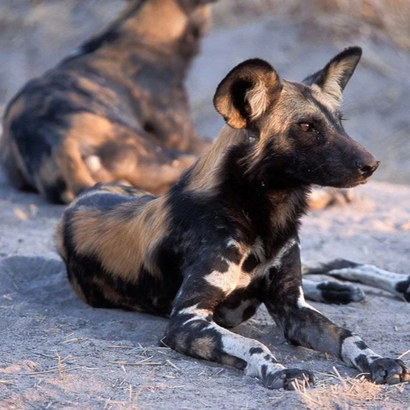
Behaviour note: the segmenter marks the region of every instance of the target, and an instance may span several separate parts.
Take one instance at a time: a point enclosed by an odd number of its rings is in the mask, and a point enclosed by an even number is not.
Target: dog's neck
[[[186,175],[186,190],[202,196],[213,198],[215,202],[223,206],[234,219],[241,219],[249,225],[249,229],[255,229],[257,235],[269,237],[278,233],[283,234],[297,231],[300,218],[307,209],[306,198],[310,186],[285,181],[284,176],[283,163],[276,167],[274,163],[266,167],[266,158],[260,158],[255,164],[253,145],[254,134],[245,130],[235,130],[225,125],[219,137]],[[249,165],[252,161],[255,170],[261,169],[261,173],[255,172],[249,173]]]

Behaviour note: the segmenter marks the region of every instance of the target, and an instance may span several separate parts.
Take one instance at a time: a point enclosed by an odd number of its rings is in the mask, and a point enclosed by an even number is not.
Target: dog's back
[[[189,64],[198,51],[200,40],[209,20],[209,5],[186,0],[134,0],[106,31],[87,42],[45,75],[29,82],[12,100],[6,110],[3,123],[4,133],[0,141],[2,162],[6,173],[13,185],[20,189],[35,189],[51,202],[70,202],[78,193],[100,181],[124,180],[130,184],[154,192],[162,192],[172,184],[186,167],[191,165],[206,144],[195,135],[190,119],[187,100],[183,82]]]
[[[169,221],[163,198],[158,198],[144,191],[115,184],[98,184],[91,189],[86,191],[68,207],[57,229],[56,237],[58,251],[67,265],[68,278],[79,297],[94,307],[114,307],[147,312],[159,315],[169,314],[171,303],[181,282],[175,277],[164,277],[159,270],[156,257],[153,253],[164,237]]]

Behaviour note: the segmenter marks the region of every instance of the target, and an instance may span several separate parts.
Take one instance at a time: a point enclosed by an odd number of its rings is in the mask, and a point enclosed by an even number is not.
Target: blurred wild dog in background
[[[116,20],[101,34],[85,43],[56,67],[26,84],[8,105],[3,119],[3,135],[0,141],[1,158],[4,170],[12,184],[18,189],[38,191],[47,201],[55,203],[69,203],[83,190],[92,186],[99,181],[120,181],[156,193],[163,193],[197,157],[208,144],[196,136],[191,122],[186,92],[183,83],[190,63],[199,50],[200,41],[209,24],[211,0],[132,0]]]
[[[347,135],[343,128],[338,107],[342,92],[361,57],[361,49],[354,46],[337,55],[322,69],[301,83],[281,79],[269,63],[258,59],[248,60],[234,68],[218,86],[214,99],[215,107],[227,123],[217,140],[165,195],[157,197],[141,190],[116,184],[100,184],[80,195],[66,210],[59,225],[56,238],[59,252],[66,264],[69,281],[80,298],[94,307],[130,309],[170,317],[163,343],[182,353],[244,369],[247,374],[259,377],[265,387],[292,389],[295,382],[313,383],[313,375],[309,370],[287,369],[279,363],[266,346],[255,340],[238,335],[228,330],[253,316],[262,302],[286,336],[293,343],[336,355],[346,364],[366,373],[374,382],[393,384],[410,380],[409,371],[402,361],[383,357],[372,351],[360,337],[328,320],[304,300],[298,231],[301,217],[307,208],[307,195],[312,184],[347,188],[366,182],[379,165],[375,157]]]

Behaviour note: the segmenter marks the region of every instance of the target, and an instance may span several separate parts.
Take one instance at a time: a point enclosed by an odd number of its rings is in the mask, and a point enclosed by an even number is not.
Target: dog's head
[[[260,177],[269,178],[268,174],[274,172],[287,182],[339,187],[350,187],[366,182],[380,164],[373,155],[347,135],[343,127],[339,106],[344,88],[351,77],[360,59],[362,51],[357,47],[350,47],[334,57],[323,69],[308,77],[301,83],[281,79],[270,64],[260,59],[247,60],[233,69],[218,86],[214,99],[215,108],[224,118],[229,126],[236,129],[245,129],[252,138],[254,146],[249,157],[249,169]]]
[[[170,48],[180,53],[183,57],[188,58],[192,57],[198,53],[200,40],[208,28],[211,14],[210,3],[217,0],[140,0],[136,4],[141,4],[137,11],[137,18],[132,20],[136,30],[142,35],[147,42]]]
[[[210,4],[218,0],[173,0],[178,4],[181,10],[185,13],[187,18],[186,23],[186,27],[184,31],[184,34],[181,38],[181,49],[182,53],[189,57],[195,55],[199,52],[199,41],[208,29],[211,16],[211,11]]]

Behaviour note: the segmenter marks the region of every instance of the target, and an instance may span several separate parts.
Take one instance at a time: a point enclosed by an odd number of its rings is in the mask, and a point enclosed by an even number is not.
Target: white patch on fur
[[[228,354],[239,358],[247,362],[247,366],[245,370],[246,375],[253,376],[262,377],[261,370],[263,365],[267,365],[267,373],[272,373],[284,369],[284,366],[278,363],[274,363],[270,360],[265,359],[266,355],[275,360],[276,359],[267,347],[258,341],[241,336],[228,331],[222,334],[222,338],[223,351]],[[262,349],[262,353],[251,354],[250,351],[253,348],[258,348]]]
[[[210,314],[209,310],[203,309],[198,309],[198,304],[183,309],[178,312],[179,315],[190,314],[194,315],[195,316],[187,320],[183,323],[183,326],[188,323],[192,321],[199,320],[203,320]]]
[[[98,172],[102,167],[101,159],[97,156],[96,155],[92,155],[90,156],[85,158],[84,161],[85,164],[92,174],[93,173]]]
[[[257,276],[261,276],[265,275],[268,269],[272,267],[277,269],[281,268],[283,262],[282,259],[295,245],[299,246],[299,243],[294,239],[290,239],[280,250],[276,256],[272,259],[266,260],[266,258],[262,244],[262,242],[259,237],[258,240],[255,244],[251,249],[249,253],[253,253],[259,258],[263,257],[263,263],[258,266]]]
[[[308,303],[306,301],[304,296],[304,292],[302,287],[299,287],[299,296],[297,301],[297,305],[299,309],[305,308],[310,309],[317,312],[317,313],[321,313],[320,312]]]
[[[295,239],[292,238],[282,247],[274,259],[272,264],[270,266],[274,267],[279,270],[282,265],[282,260],[285,255],[298,243]]]
[[[211,285],[220,289],[224,292],[228,294],[234,290],[237,286],[241,271],[238,265],[223,259],[228,265],[228,269],[224,272],[214,271],[204,277],[205,280]]]
[[[231,238],[231,239],[228,240],[226,244],[227,247],[230,248],[232,247],[237,249],[240,250],[240,244],[235,240]]]
[[[244,257],[248,256],[249,252],[248,247],[231,238],[226,243],[227,248],[233,248],[237,250],[242,257]]]
[[[362,339],[358,336],[350,336],[343,341],[341,349],[341,356],[344,362],[348,365],[358,368],[358,366],[356,363],[356,358],[361,355],[365,355],[367,358],[369,364],[381,356],[377,354],[369,348],[363,350],[359,348],[356,344],[358,342],[362,342]],[[366,369],[360,369],[359,370],[363,371]]]

